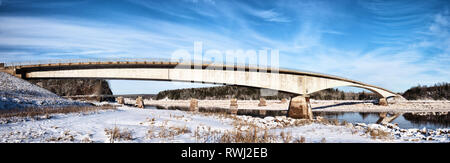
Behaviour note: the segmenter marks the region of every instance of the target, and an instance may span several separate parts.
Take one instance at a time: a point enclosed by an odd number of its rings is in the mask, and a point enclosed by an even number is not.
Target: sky
[[[249,50],[274,49],[279,50],[279,64],[281,68],[311,71],[339,76],[382,87],[397,92],[402,92],[413,86],[422,85],[430,85],[440,82],[450,82],[450,0],[405,1],[383,0],[213,0],[122,0],[0,0],[0,62],[26,62],[61,59],[132,58],[170,58],[174,51],[182,49],[193,51],[194,42],[202,42],[203,49],[234,50],[238,49]],[[160,90],[190,87],[211,86],[199,84],[147,81],[135,81],[111,80],[110,84],[115,94],[156,93]]]

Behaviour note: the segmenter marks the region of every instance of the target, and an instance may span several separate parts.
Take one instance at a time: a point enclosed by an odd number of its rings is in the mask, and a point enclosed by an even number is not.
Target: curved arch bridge
[[[288,114],[292,117],[304,117],[311,112],[310,107],[308,107],[309,100],[308,95],[318,91],[330,88],[345,86],[357,87],[367,89],[383,97],[380,101],[380,104],[387,105],[386,98],[402,96],[383,88],[344,78],[335,76],[316,73],[284,69],[266,68],[260,68],[248,66],[209,64],[202,64],[160,61],[128,62],[118,61],[116,62],[86,62],[64,63],[40,64],[6,66],[0,65],[0,71],[6,72],[17,77],[25,79],[84,79],[88,78],[103,79],[147,80],[171,81],[194,82],[217,84],[224,84],[246,86],[270,89],[293,93],[299,95],[291,100]],[[306,107],[306,109],[301,108]]]

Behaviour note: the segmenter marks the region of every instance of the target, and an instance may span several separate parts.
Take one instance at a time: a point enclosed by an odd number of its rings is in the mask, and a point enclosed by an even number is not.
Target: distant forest
[[[246,87],[238,86],[219,86],[217,87],[193,88],[170,90],[162,91],[157,94],[156,99],[163,99],[165,98],[177,100],[184,100],[192,98],[201,99],[225,99],[236,98],[240,100],[256,100],[262,97],[269,100],[275,99],[290,98],[296,95],[292,93],[282,92],[278,91],[277,93],[273,92],[276,95],[270,96],[261,96],[261,92],[259,88]],[[349,92],[344,92],[337,89],[328,89],[311,94],[310,97],[314,99],[327,100],[366,100],[375,99],[379,98],[377,94],[365,91],[357,93]],[[268,91],[274,91],[273,89]]]
[[[259,88],[236,86],[216,86],[218,87],[194,88],[181,89],[161,91],[156,95],[156,99],[163,99],[165,98],[177,100],[186,100],[191,98],[202,99],[225,99],[236,98],[240,100],[256,100],[262,97],[266,99],[276,99],[289,98],[295,96],[294,94],[285,92],[279,92],[272,96],[261,96],[261,92]],[[402,96],[409,100],[433,99],[436,100],[450,100],[450,89],[449,87],[450,83],[439,83],[432,86],[416,86],[409,89],[402,94]],[[345,92],[337,89],[331,88],[314,93],[309,96],[313,99],[320,100],[371,100],[380,98],[380,96],[374,93],[365,91],[359,92]]]
[[[413,87],[409,89],[403,93],[403,97],[409,100],[431,99],[436,100],[450,100],[450,83],[438,83],[432,86],[421,86],[421,85]]]

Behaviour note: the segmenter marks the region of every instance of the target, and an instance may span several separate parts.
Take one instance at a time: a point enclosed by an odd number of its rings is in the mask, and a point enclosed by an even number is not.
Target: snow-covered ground
[[[237,136],[230,133],[252,133],[258,128],[257,135],[261,137],[268,134],[269,142],[341,142],[445,142],[450,142],[448,129],[433,131],[434,136],[427,141],[427,133],[422,134],[420,130],[403,130],[391,124],[386,125],[370,124],[353,124],[337,125],[315,122],[307,122],[284,117],[269,117],[261,118],[246,116],[236,116],[221,114],[213,114],[189,112],[176,110],[142,109],[126,106],[122,106],[115,110],[105,110],[94,113],[86,113],[58,114],[39,120],[26,120],[12,123],[0,124],[0,142],[112,142],[106,131],[116,128],[120,136],[123,132],[125,138],[115,140],[115,142],[195,142],[201,143],[206,142],[223,142],[224,138]]]
[[[0,72],[0,109],[20,109],[25,108],[54,107],[88,105],[82,102],[71,100],[65,99],[47,90],[32,84],[26,81],[12,76],[4,72]]]

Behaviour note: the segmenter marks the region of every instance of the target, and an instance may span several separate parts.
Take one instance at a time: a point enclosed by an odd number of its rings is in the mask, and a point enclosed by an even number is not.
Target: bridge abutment
[[[198,102],[198,100],[194,98],[193,97],[190,101],[190,104],[189,111],[194,111],[195,112],[199,111]]]
[[[292,98],[289,105],[288,116],[288,117],[302,119],[308,119],[312,120],[313,118],[313,116],[310,104],[309,97],[303,96],[298,96],[293,98]]]
[[[387,98],[381,98],[378,100],[378,104],[382,106],[388,106]]]
[[[144,101],[142,96],[139,96],[136,100],[136,106],[139,108],[144,108]]]
[[[116,100],[118,104],[124,104],[124,99],[121,95],[120,97],[117,97]]]
[[[238,107],[237,100],[238,99],[234,98],[230,100],[230,114],[232,114],[236,115],[238,111]]]
[[[266,100],[264,98],[260,98],[260,101],[258,105],[259,107],[266,106],[267,106]]]

